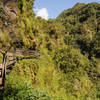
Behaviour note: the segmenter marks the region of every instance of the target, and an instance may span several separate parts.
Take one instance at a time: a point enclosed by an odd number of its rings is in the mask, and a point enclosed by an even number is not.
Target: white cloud
[[[34,9],[35,13],[36,11],[36,16],[40,16],[45,19],[48,20],[49,16],[48,12],[46,8],[41,8],[43,9]]]

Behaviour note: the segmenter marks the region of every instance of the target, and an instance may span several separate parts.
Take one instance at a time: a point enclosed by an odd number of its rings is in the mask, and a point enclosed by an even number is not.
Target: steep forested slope
[[[62,22],[66,29],[66,33],[71,35],[68,37],[70,38],[70,36],[74,37],[76,38],[74,40],[71,38],[72,41],[74,41],[75,40],[78,44],[82,50],[82,52],[86,52],[89,53],[89,57],[93,56],[100,57],[100,40],[99,42],[100,38],[100,4],[93,2],[95,3],[87,4],[87,5],[82,3],[78,3],[72,8],[64,11],[58,16],[57,20],[61,22]],[[65,40],[68,43],[67,41],[68,35]]]
[[[0,1],[0,50],[7,51],[13,48],[15,49],[18,48],[26,50],[40,50],[41,54],[40,58],[36,59],[26,59],[18,60],[13,67],[12,71],[6,76],[6,81],[4,89],[3,98],[0,99],[5,100],[99,100],[100,98],[100,62],[99,64],[100,58],[100,3],[94,3],[86,4],[80,3],[76,4],[73,8],[63,11],[56,19],[52,19],[46,20],[39,17],[36,18],[34,13],[32,10],[34,0],[5,0],[5,2]],[[0,58],[2,58],[2,55],[0,55]]]
[[[66,30],[69,31],[69,33],[74,34],[74,33],[81,34],[89,32],[93,33],[91,32],[96,32],[100,31],[100,26],[99,28],[100,22],[99,23],[100,17],[100,4],[98,3],[94,3],[96,2],[88,4],[87,5],[82,3],[78,3],[72,8],[64,11],[59,15],[57,19],[61,21],[62,23],[63,21],[63,23],[66,28],[66,29],[70,29],[71,30]],[[68,26],[69,23],[71,26],[70,28]],[[76,30],[73,29],[77,28],[76,29]],[[78,28],[79,26],[79,30]]]

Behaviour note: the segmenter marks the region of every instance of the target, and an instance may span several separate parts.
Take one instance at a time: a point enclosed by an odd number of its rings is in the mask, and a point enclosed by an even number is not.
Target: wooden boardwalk
[[[0,52],[3,54],[3,62],[4,63],[0,64],[0,91],[3,90],[4,86],[6,73],[9,73],[12,69],[12,68],[17,61],[17,60],[26,59],[30,59],[39,58],[41,54],[40,53],[39,51],[27,50],[16,49],[15,51],[4,52]]]

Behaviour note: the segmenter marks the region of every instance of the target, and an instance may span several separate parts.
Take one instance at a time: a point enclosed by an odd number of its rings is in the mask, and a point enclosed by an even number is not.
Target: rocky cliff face
[[[27,33],[26,30],[27,32],[26,27],[28,22],[29,24],[30,18],[33,19],[32,18],[34,15],[33,13],[32,9],[33,5],[33,1],[35,0],[2,0],[4,1],[0,1],[0,48],[11,47],[16,41],[18,45],[19,44],[24,44],[22,43],[23,41],[23,37],[21,38],[22,33],[23,35]],[[32,15],[33,15],[31,17],[29,16]],[[23,22],[23,27],[22,25]],[[23,33],[22,31],[23,29]]]
[[[8,41],[10,41],[8,40],[14,36],[15,26],[17,20],[18,8],[15,1],[11,0],[7,0],[9,1],[5,0],[2,2],[0,2],[0,41],[1,45],[0,46],[1,48],[9,45]],[[5,42],[7,43],[4,43]]]

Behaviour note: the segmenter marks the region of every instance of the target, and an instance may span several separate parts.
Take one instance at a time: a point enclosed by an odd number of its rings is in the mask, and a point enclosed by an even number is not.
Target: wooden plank
[[[0,64],[0,71],[2,68],[2,64]]]
[[[3,86],[0,86],[0,91],[2,91],[4,89]]]
[[[2,85],[2,78],[0,78],[0,85]]]
[[[0,78],[2,75],[2,71],[0,71]]]

